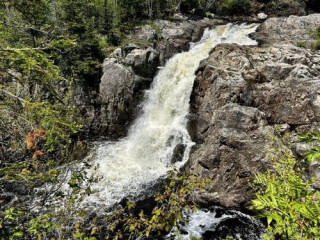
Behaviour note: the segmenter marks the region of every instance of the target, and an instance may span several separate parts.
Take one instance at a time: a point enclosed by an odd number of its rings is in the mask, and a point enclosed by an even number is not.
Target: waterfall
[[[148,185],[165,175],[168,170],[182,166],[188,159],[191,148],[194,144],[191,139],[186,128],[187,122],[186,116],[189,112],[189,103],[195,77],[195,72],[201,61],[207,58],[211,50],[219,43],[236,43],[242,45],[256,45],[256,42],[247,36],[256,30],[258,25],[254,24],[229,25],[218,26],[211,30],[206,29],[202,38],[199,42],[191,44],[190,50],[176,55],[169,60],[164,68],[160,70],[154,80],[150,90],[146,92],[145,101],[142,108],[142,112],[130,128],[128,136],[120,141],[116,142],[106,142],[99,145],[95,150],[95,158],[93,162],[94,167],[89,170],[89,175],[95,174],[99,175],[99,181],[91,186],[92,194],[84,199],[83,203],[87,206],[110,206],[119,201],[124,197],[130,195],[136,195]],[[172,157],[177,146],[183,146],[184,151],[182,161],[173,163]]]

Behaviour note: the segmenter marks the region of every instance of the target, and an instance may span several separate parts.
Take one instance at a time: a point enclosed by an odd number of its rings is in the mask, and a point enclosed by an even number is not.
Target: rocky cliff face
[[[312,41],[310,35],[306,34],[306,28],[311,28],[320,24],[320,14],[303,17],[275,18],[267,20],[259,29],[255,37],[264,42],[264,47],[244,47],[225,44],[219,45],[213,50],[208,59],[202,62],[198,70],[192,98],[192,114],[196,120],[190,122],[190,131],[197,144],[191,156],[186,170],[210,177],[211,181],[209,189],[195,196],[196,200],[204,205],[218,204],[227,207],[245,208],[249,205],[254,193],[248,184],[256,171],[262,171],[268,167],[268,159],[266,155],[266,146],[268,146],[268,133],[273,133],[276,127],[281,134],[288,132],[294,140],[300,132],[320,129],[320,52],[294,46],[296,36],[307,41]],[[301,157],[306,146],[295,141],[292,150],[296,156]]]

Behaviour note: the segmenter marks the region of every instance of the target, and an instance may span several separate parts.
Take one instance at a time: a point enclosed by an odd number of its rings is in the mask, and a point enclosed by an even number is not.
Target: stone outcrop
[[[194,172],[212,178],[208,190],[195,195],[195,199],[201,204],[208,206],[218,204],[226,207],[245,208],[249,206],[254,193],[248,184],[252,179],[254,173],[264,170],[270,166],[266,151],[269,141],[268,134],[275,134],[275,128],[279,134],[289,133],[294,140],[301,131],[320,130],[320,52],[301,48],[291,45],[290,41],[297,33],[293,28],[291,33],[285,30],[285,21],[290,25],[292,20],[299,26],[310,26],[315,22],[320,21],[320,15],[299,18],[300,22],[295,18],[278,19],[278,26],[282,26],[280,30],[272,24],[276,19],[267,20],[265,25],[260,28],[265,34],[269,31],[271,35],[265,35],[265,45],[287,38],[288,44],[277,44],[266,47],[253,47],[224,44],[217,46],[211,53],[208,59],[202,62],[198,70],[191,102],[192,106],[192,114],[196,120],[190,121],[190,132],[196,144],[185,170]],[[294,141],[292,151],[296,156],[301,157],[308,146]],[[277,30],[280,36],[274,41]],[[313,19],[311,23],[306,23],[307,19]],[[313,171],[316,176],[319,171]],[[257,36],[262,36],[258,31]]]
[[[134,114],[135,108],[140,102],[143,96],[142,90],[150,86],[151,80],[150,78],[145,78],[136,74],[134,70],[135,68],[137,72],[147,75],[151,73],[147,70],[143,70],[143,66],[150,70],[147,65],[158,66],[158,53],[153,51],[136,49],[129,53],[123,61],[125,61],[127,65],[121,64],[116,58],[105,59],[103,66],[103,71],[104,73],[101,79],[100,88],[100,96],[102,105],[101,108],[102,119],[101,130],[111,136],[120,135],[126,135],[126,127],[130,118]]]
[[[265,21],[258,29],[256,33],[254,34],[254,38],[263,46],[268,46],[274,44],[287,44],[289,43],[295,45],[300,42],[304,43],[310,47],[315,41],[312,35],[312,31],[314,31],[320,24],[320,19],[319,14],[312,14],[307,16],[290,16],[286,18],[270,18]]]

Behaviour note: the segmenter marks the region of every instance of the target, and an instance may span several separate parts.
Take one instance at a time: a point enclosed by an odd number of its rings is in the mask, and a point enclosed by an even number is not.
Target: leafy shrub
[[[139,210],[139,206],[132,202],[128,201],[125,207],[121,207],[117,212],[115,212],[110,220],[111,223],[108,229],[107,239],[122,239],[125,235],[130,239],[134,239],[142,235],[148,237],[153,236],[152,240],[157,236],[162,236],[168,234],[172,228],[183,222],[183,216],[182,218],[183,211],[192,210],[196,210],[196,205],[191,201],[190,196],[192,192],[203,189],[206,185],[207,180],[204,180],[199,177],[192,175],[187,176],[179,175],[172,171],[169,174],[167,182],[163,191],[154,197],[155,206],[150,213],[144,212],[143,210]]]
[[[297,45],[297,47],[303,48],[307,48],[306,43],[307,42],[299,42],[295,45]]]
[[[252,12],[253,8],[252,2],[249,0],[223,0],[219,6],[218,5],[217,13],[220,15],[244,15],[249,14]]]
[[[270,143],[268,154],[271,160],[272,169],[264,173],[259,173],[255,176],[254,185],[259,189],[256,195],[256,199],[252,203],[252,209],[259,212],[259,217],[267,219],[268,228],[264,239],[319,239],[320,235],[320,193],[313,188],[312,182],[303,177],[304,170],[293,156],[289,148],[282,144],[289,142],[286,140],[272,137]]]
[[[316,34],[317,42],[314,47],[315,50],[320,50],[320,27],[318,27],[316,31]]]

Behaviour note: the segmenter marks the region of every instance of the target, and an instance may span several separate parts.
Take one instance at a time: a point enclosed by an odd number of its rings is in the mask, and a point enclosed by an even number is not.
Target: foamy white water
[[[187,221],[185,225],[179,225],[178,227],[181,233],[177,235],[177,228],[171,230],[171,233],[167,235],[167,239],[173,239],[190,240],[194,237],[198,238],[202,238],[204,233],[211,232],[212,236],[219,233],[215,232],[217,228],[223,226],[222,228],[229,228],[234,235],[235,239],[258,240],[262,240],[261,235],[265,229],[262,223],[250,216],[235,210],[224,210],[218,207],[214,207],[213,209],[209,210],[200,210],[196,212],[185,212],[182,217]],[[232,224],[236,224],[236,226],[232,226]]]
[[[151,89],[147,91],[142,113],[131,127],[128,136],[119,142],[109,142],[101,144],[97,147],[93,163],[95,167],[90,170],[89,174],[97,174],[101,179],[90,188],[94,192],[81,202],[87,206],[94,206],[101,205],[107,207],[112,205],[128,195],[135,195],[145,188],[145,186],[165,175],[168,170],[182,166],[188,159],[191,148],[194,144],[191,139],[186,128],[187,121],[186,117],[189,112],[189,102],[195,77],[195,72],[200,62],[208,57],[210,51],[219,43],[236,43],[240,45],[256,45],[256,42],[247,36],[256,30],[258,25],[254,24],[248,25],[229,25],[218,26],[212,30],[205,30],[203,37],[198,43],[191,44],[190,50],[176,55],[167,62],[165,68],[161,69],[153,82]],[[185,149],[182,161],[172,165],[171,161],[175,147],[180,144],[184,144]]]

